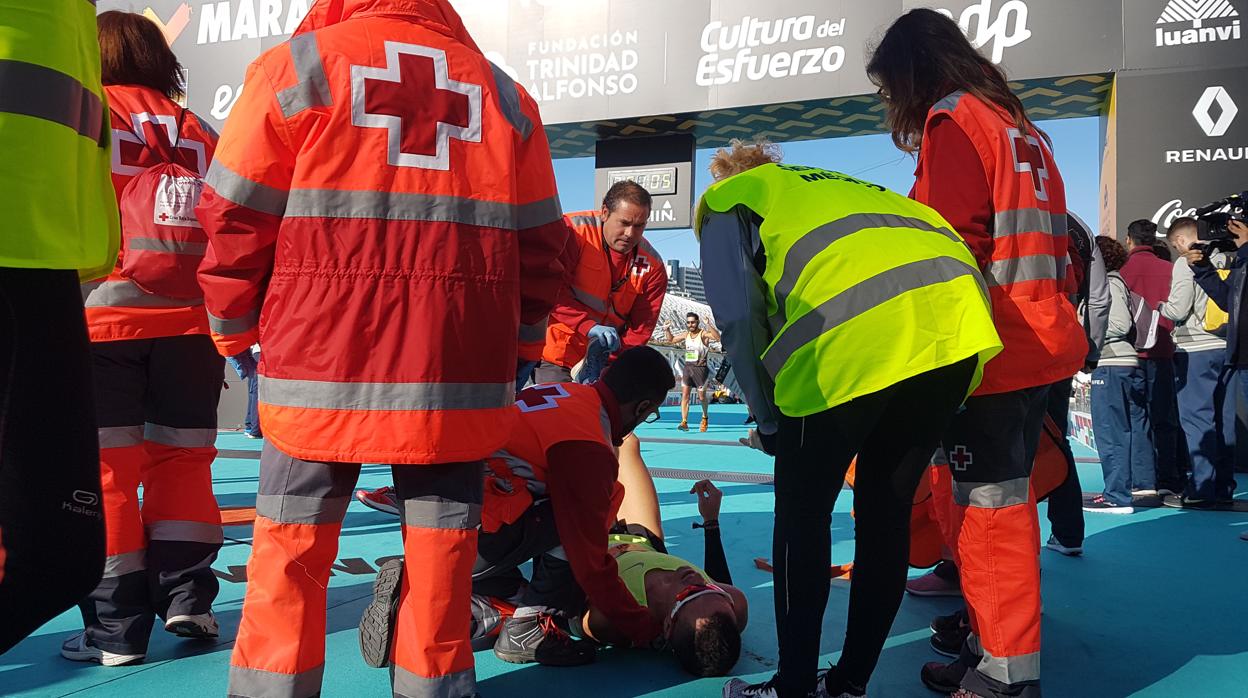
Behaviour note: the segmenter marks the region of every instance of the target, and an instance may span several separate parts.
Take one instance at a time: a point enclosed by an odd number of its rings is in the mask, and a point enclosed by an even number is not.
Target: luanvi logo
[[[1156,47],[1197,44],[1240,39],[1241,33],[1239,13],[1229,0],[1169,0],[1156,22],[1155,43]],[[1178,27],[1167,29],[1164,25],[1182,25],[1190,22],[1190,27]]]

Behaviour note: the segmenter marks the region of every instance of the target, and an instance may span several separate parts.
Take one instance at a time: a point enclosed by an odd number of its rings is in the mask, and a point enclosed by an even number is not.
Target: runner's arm
[[[613,451],[602,444],[585,441],[566,441],[555,444],[547,452],[549,474],[547,484],[559,538],[575,578],[587,597],[589,605],[601,611],[634,646],[645,646],[663,630],[653,622],[647,609],[638,604],[619,576],[616,562],[608,551],[607,536],[612,490],[616,481],[618,466]]]

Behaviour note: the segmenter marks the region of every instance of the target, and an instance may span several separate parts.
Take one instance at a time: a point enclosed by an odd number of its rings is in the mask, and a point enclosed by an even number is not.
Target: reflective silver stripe
[[[111,578],[146,570],[146,552],[143,548],[135,551],[114,555],[106,556],[102,577]]]
[[[221,544],[223,540],[222,525],[202,522],[171,520],[153,522],[146,525],[147,540],[152,541],[167,541],[196,542],[210,544]]]
[[[1052,254],[1040,254],[1012,258],[1005,260],[991,261],[983,273],[984,277],[990,287],[1004,286],[1027,281],[1046,280],[1058,280],[1058,267],[1056,259]]]
[[[351,497],[347,495],[336,497],[326,497],[291,495],[258,494],[256,498],[256,510],[258,514],[278,523],[291,524],[329,524],[341,522],[345,516]]]
[[[144,426],[144,440],[173,447],[188,448],[202,448],[214,446],[217,433],[215,428],[179,428],[147,422]]]
[[[137,307],[172,308],[198,306],[203,304],[202,298],[192,299],[176,299],[147,293],[130,280],[116,281],[93,282],[82,285],[84,307]]]
[[[533,131],[533,124],[523,112],[517,87],[509,75],[496,65],[491,62],[490,64],[494,79],[500,108],[504,116],[521,137],[526,141]]]
[[[136,424],[135,426],[103,427],[98,428],[99,448],[117,448],[128,447],[142,444],[144,440],[144,427]]]
[[[569,218],[573,225],[578,226],[600,227],[600,219],[595,215],[574,215],[569,217]]]
[[[1038,681],[1040,677],[1040,652],[1000,658],[992,656],[988,651],[984,651],[976,667],[977,671],[986,676],[1004,684],[1014,684],[1031,681]]]
[[[521,324],[519,328],[519,333],[518,338],[520,342],[525,343],[539,342],[545,339],[548,321],[546,318],[538,323],[532,324]]]
[[[246,178],[232,171],[218,159],[214,159],[205,178],[205,182],[216,194],[233,203],[253,210],[282,217],[286,208],[288,196],[286,192]]]
[[[1025,477],[997,483],[965,482],[954,480],[953,485],[953,496],[958,505],[986,509],[998,509],[1028,502],[1030,479]]]
[[[139,250],[188,255],[202,256],[206,253],[207,243],[179,241],[151,238],[144,238],[128,237],[125,242],[126,248],[130,250]]]
[[[464,530],[476,528],[481,523],[481,505],[454,501],[435,496],[426,496],[402,500],[404,524],[409,527],[441,529]]]
[[[956,91],[937,101],[929,112],[932,113],[943,111],[954,111],[961,99],[965,96],[965,92],[960,91]]]
[[[610,445],[614,444],[612,425],[609,415],[604,407],[600,408],[600,425],[603,431],[604,440],[606,444]]]
[[[1037,232],[1065,235],[1066,227],[1055,228],[1054,225],[1059,217],[1064,220],[1064,216],[1054,216],[1047,210],[1036,208],[1022,208],[995,212],[994,217],[993,237],[998,237]]]
[[[230,665],[227,695],[231,698],[304,698],[320,695],[324,667],[323,663],[316,667],[294,674],[286,674]]]
[[[391,220],[405,221],[449,222],[510,230],[517,230],[535,227],[561,219],[561,208],[557,197],[520,205],[455,196],[378,191],[311,189],[293,189],[284,214],[288,218],[302,217]]]
[[[476,691],[475,669],[471,668],[439,677],[423,677],[396,665],[392,669],[392,689],[394,698],[458,698],[474,695]]]
[[[775,294],[778,310],[769,320],[773,328],[779,329],[785,324],[787,297],[791,294],[803,272],[814,258],[834,243],[862,230],[877,228],[905,228],[939,233],[960,244],[963,240],[950,229],[916,218],[893,214],[863,213],[850,215],[827,223],[809,232],[793,243],[785,255],[782,275],[775,285]]]
[[[292,61],[298,81],[294,86],[278,91],[276,97],[285,117],[290,118],[309,108],[332,105],[331,93],[314,33],[304,33],[292,37],[288,43],[290,49]]]
[[[573,298],[596,312],[603,313],[607,313],[607,305],[605,301],[594,296],[589,292],[574,286],[570,286]]]
[[[978,271],[963,262],[949,257],[939,257],[901,265],[864,280],[829,299],[794,321],[776,339],[763,356],[761,360],[774,378],[794,353],[829,331],[863,313],[895,298],[903,293],[969,276],[978,281]]]
[[[509,407],[514,403],[515,382],[495,383],[384,383],[338,382],[286,379],[259,376],[259,400],[269,405],[300,408],[354,410],[436,410],[481,409]]]
[[[256,308],[239,317],[229,319],[219,318],[208,312],[208,322],[210,330],[221,335],[233,335],[245,332],[257,326],[259,320],[260,310]]]
[[[1050,213],[1050,226],[1054,235],[1061,236],[1065,236],[1069,235],[1069,226],[1067,214],[1056,214]]]
[[[37,118],[65,126],[99,144],[105,129],[103,105],[100,98],[71,76],[51,68],[18,60],[0,59],[0,112],[16,114]]]
[[[638,244],[642,251],[658,261],[662,264],[663,258],[649,242],[643,238]]]

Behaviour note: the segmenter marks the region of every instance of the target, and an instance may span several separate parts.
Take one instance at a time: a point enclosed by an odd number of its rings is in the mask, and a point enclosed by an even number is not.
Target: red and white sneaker
[[[356,490],[355,497],[359,502],[372,509],[396,516],[400,514],[397,497],[395,496],[394,487],[386,486],[371,491],[362,489]]]
[[[925,597],[961,597],[962,593],[959,582],[944,579],[932,571],[920,577],[908,581],[905,588],[910,595]]]

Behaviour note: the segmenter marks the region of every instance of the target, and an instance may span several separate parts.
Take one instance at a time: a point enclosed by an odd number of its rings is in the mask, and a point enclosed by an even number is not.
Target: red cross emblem
[[[637,255],[631,265],[632,274],[636,276],[644,275],[651,267],[646,257],[639,255]]]
[[[205,145],[201,142],[179,137],[177,131],[177,117],[142,112],[129,114],[130,129],[113,129],[114,145],[112,152],[112,171],[117,174],[135,175],[161,162],[149,144],[162,143],[173,151],[174,162],[204,176],[207,169]]]
[[[1048,201],[1047,182],[1049,175],[1043,151],[1037,138],[1031,135],[1022,135],[1018,129],[1011,128],[1007,129],[1016,172],[1030,172],[1035,195],[1039,201]]]
[[[420,45],[385,41],[385,67],[351,66],[352,100],[352,123],[357,127],[386,129],[387,135],[387,162],[393,166],[445,170],[450,168],[450,142],[451,138],[474,143],[481,141],[481,86],[450,79],[445,51]]]
[[[973,464],[973,456],[963,445],[957,445],[948,453],[948,459],[954,470],[961,471],[966,471],[969,466]]]
[[[162,212],[159,216],[159,217],[162,222],[167,221],[169,217],[167,213]]]
[[[559,384],[534,385],[520,392],[516,403],[521,412],[533,412],[557,407],[557,400],[570,397],[569,393]]]

